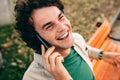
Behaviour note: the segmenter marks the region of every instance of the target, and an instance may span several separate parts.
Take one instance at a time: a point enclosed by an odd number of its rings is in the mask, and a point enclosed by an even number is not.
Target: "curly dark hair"
[[[15,8],[16,16],[16,25],[15,29],[20,33],[21,37],[23,40],[24,41],[27,43],[27,47],[28,46],[36,51],[36,52],[41,54],[40,44],[41,46],[41,44],[38,40],[38,39],[35,34],[36,30],[35,32],[34,26],[30,21],[31,13],[32,15],[33,10],[40,8],[52,6],[55,6],[59,8],[57,9],[59,9],[63,12],[64,7],[61,1],[59,0],[17,0]]]

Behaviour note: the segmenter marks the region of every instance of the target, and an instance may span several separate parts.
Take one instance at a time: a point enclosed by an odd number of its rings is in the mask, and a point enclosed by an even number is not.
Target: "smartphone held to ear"
[[[46,49],[48,49],[50,46],[50,44],[39,36],[39,34],[36,34],[36,36],[40,42],[42,44],[43,44]]]

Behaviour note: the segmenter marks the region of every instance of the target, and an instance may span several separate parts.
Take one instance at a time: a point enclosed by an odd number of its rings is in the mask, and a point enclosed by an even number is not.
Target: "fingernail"
[[[55,46],[50,47],[54,49],[55,49]]]

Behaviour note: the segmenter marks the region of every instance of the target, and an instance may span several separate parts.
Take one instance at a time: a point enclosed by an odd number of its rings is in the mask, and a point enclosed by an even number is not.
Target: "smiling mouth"
[[[58,38],[58,40],[62,40],[66,39],[69,35],[69,34],[68,30],[65,34]]]

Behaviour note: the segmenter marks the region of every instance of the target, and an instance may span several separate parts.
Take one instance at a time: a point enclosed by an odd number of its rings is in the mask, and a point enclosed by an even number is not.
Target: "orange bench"
[[[104,21],[104,23],[99,27],[91,38],[88,42],[88,44],[92,46],[93,47],[95,47],[103,50],[104,51],[108,51],[119,52],[120,54],[120,45],[113,42],[112,39],[109,38],[108,35],[111,31],[111,26],[110,28],[109,23],[108,21]],[[120,68],[118,68],[108,63],[103,61],[104,60],[97,60],[93,59],[92,62],[95,75],[96,79],[97,80],[120,80]]]

